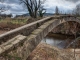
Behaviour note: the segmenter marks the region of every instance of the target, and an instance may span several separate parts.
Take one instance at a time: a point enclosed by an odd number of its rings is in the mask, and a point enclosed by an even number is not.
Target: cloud
[[[13,4],[19,4],[19,0],[5,0],[4,2],[6,3]]]
[[[65,1],[74,2],[74,3],[79,1],[80,1],[80,0],[67,0]]]
[[[44,6],[47,10],[49,13],[49,11],[52,12],[51,10],[53,10],[54,11],[56,6],[58,6],[60,10],[65,10],[63,11],[72,10],[76,7],[77,3],[75,4],[72,2],[64,0],[47,0],[44,5]]]
[[[3,5],[4,6],[8,6],[10,8],[6,11],[2,13],[11,14],[23,14],[27,13],[27,10],[25,9],[24,8],[19,2],[18,0],[7,0],[2,3],[0,1],[0,6]]]
[[[71,11],[76,7],[76,5],[80,4],[80,0],[45,0],[47,1],[43,4],[44,6],[45,9],[46,7],[47,12],[52,13],[56,12],[55,11],[55,7],[58,6],[59,10],[62,11],[66,12]],[[17,14],[21,14],[28,13],[27,9],[23,9],[26,8],[22,6],[24,5],[20,4],[19,0],[5,0],[4,3],[0,3],[1,6],[1,4],[5,6],[9,6],[11,8],[9,10],[4,12],[5,13],[10,14],[8,13]]]

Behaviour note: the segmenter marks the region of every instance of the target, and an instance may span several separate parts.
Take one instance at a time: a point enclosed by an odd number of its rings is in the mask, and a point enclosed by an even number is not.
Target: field
[[[29,17],[22,17],[12,18],[6,17],[8,18],[1,18],[0,21],[0,34],[2,34],[3,33],[11,30],[19,27],[23,25],[27,24],[27,22],[29,19]]]
[[[0,18],[0,34],[4,33],[5,32],[6,32],[19,27],[24,25],[35,21],[41,19],[41,18],[34,19],[30,17],[26,16],[28,17],[22,17],[12,18],[6,17],[8,18]]]
[[[9,28],[13,28],[14,25],[23,25],[26,24],[27,20],[29,19],[29,17],[24,17],[24,18],[5,18],[5,19],[0,19],[0,28],[8,28],[9,27]],[[10,27],[11,26],[11,27]]]

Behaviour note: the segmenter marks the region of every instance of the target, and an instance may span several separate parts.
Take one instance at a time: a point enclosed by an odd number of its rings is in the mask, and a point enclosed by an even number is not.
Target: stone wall
[[[62,24],[61,24],[52,30],[52,33],[57,33],[69,35],[74,35],[74,32],[78,33],[76,34],[79,35],[80,31],[80,24],[76,22],[67,22]]]

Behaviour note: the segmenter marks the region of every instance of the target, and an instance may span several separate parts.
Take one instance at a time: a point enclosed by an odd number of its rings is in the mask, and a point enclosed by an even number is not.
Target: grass
[[[28,20],[32,20],[33,22],[34,19],[27,16],[28,17],[22,17],[12,18],[6,17],[8,18],[0,18],[0,23],[11,24],[22,24],[20,25],[26,24]],[[37,20],[42,19],[41,17],[38,17]],[[35,20],[36,20],[36,19],[35,18]]]
[[[8,18],[0,19],[0,29],[8,28],[13,29],[14,29],[23,25],[27,24],[27,22],[29,19],[29,17],[24,17],[14,18],[10,18],[6,17]]]
[[[5,18],[4,20],[2,19],[1,18],[0,23],[11,24],[22,24],[20,25],[25,24],[27,24],[25,23],[29,20],[27,19],[21,19],[23,20],[17,19],[13,20],[13,19],[6,20]]]

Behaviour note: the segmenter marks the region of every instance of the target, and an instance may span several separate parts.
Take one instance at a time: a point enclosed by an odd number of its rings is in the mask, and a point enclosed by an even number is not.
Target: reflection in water
[[[55,46],[59,48],[64,48],[68,45],[67,42],[69,40],[65,40],[70,37],[68,35],[66,39],[66,35],[54,34],[51,35],[50,33],[49,35],[45,37],[42,41],[44,43],[51,44],[49,45]],[[55,38],[55,36],[56,36],[56,37]],[[60,37],[61,37],[61,38],[60,39]],[[62,40],[62,38],[63,38],[63,39]]]

